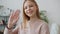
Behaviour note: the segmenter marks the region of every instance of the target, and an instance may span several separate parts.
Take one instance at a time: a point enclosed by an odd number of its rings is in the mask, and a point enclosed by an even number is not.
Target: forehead
[[[31,1],[26,1],[24,5],[25,6],[31,5],[35,5],[35,3]]]

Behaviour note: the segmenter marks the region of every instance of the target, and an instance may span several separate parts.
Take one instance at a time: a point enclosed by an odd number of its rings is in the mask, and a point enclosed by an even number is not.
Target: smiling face
[[[32,16],[36,15],[37,8],[35,4],[36,3],[34,3],[30,1],[26,1],[24,5],[24,9],[25,13],[28,17],[32,17]]]
[[[39,9],[37,4],[35,0],[25,0],[23,4],[23,27],[24,29],[27,23],[25,22],[28,21],[29,21],[31,17],[35,17],[38,16],[36,17],[40,19]]]

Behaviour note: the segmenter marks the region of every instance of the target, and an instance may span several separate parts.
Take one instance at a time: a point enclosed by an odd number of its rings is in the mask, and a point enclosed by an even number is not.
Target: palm
[[[18,10],[17,10],[11,14],[8,21],[8,24],[12,26],[15,25],[18,20],[20,11]]]

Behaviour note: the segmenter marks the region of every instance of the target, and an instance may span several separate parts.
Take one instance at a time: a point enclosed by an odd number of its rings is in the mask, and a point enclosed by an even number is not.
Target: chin
[[[27,16],[32,17],[34,15],[29,14],[31,15],[27,15]]]
[[[27,15],[30,17],[31,17],[31,15]]]

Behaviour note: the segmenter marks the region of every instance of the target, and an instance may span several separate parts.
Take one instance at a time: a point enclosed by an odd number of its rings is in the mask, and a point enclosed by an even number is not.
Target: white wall
[[[52,23],[58,23],[60,26],[60,14],[59,16],[60,12],[60,0],[37,0],[38,4],[39,4],[40,10],[46,10],[47,12],[48,17],[50,22],[49,21],[50,25]]]
[[[0,0],[0,5],[4,5],[4,8],[2,10],[5,10],[3,12],[5,12],[6,10],[4,9],[8,8],[13,10],[20,9],[21,13],[22,12],[22,5],[23,1],[19,0]],[[1,10],[1,9],[0,8],[0,12],[2,12]],[[7,12],[8,12],[9,11],[7,11]],[[1,13],[1,15],[2,15],[2,14]],[[23,14],[21,14],[21,15],[22,15]],[[20,17],[21,17],[21,16],[20,15]]]
[[[60,32],[60,28],[59,27],[60,26],[60,0],[39,0],[37,1],[39,5],[40,8],[40,10],[46,10],[47,11],[47,14],[49,19],[49,25],[51,27],[50,34],[56,34]],[[57,26],[54,25],[55,23]],[[53,24],[54,23],[54,24]],[[53,24],[53,25],[52,24]]]

